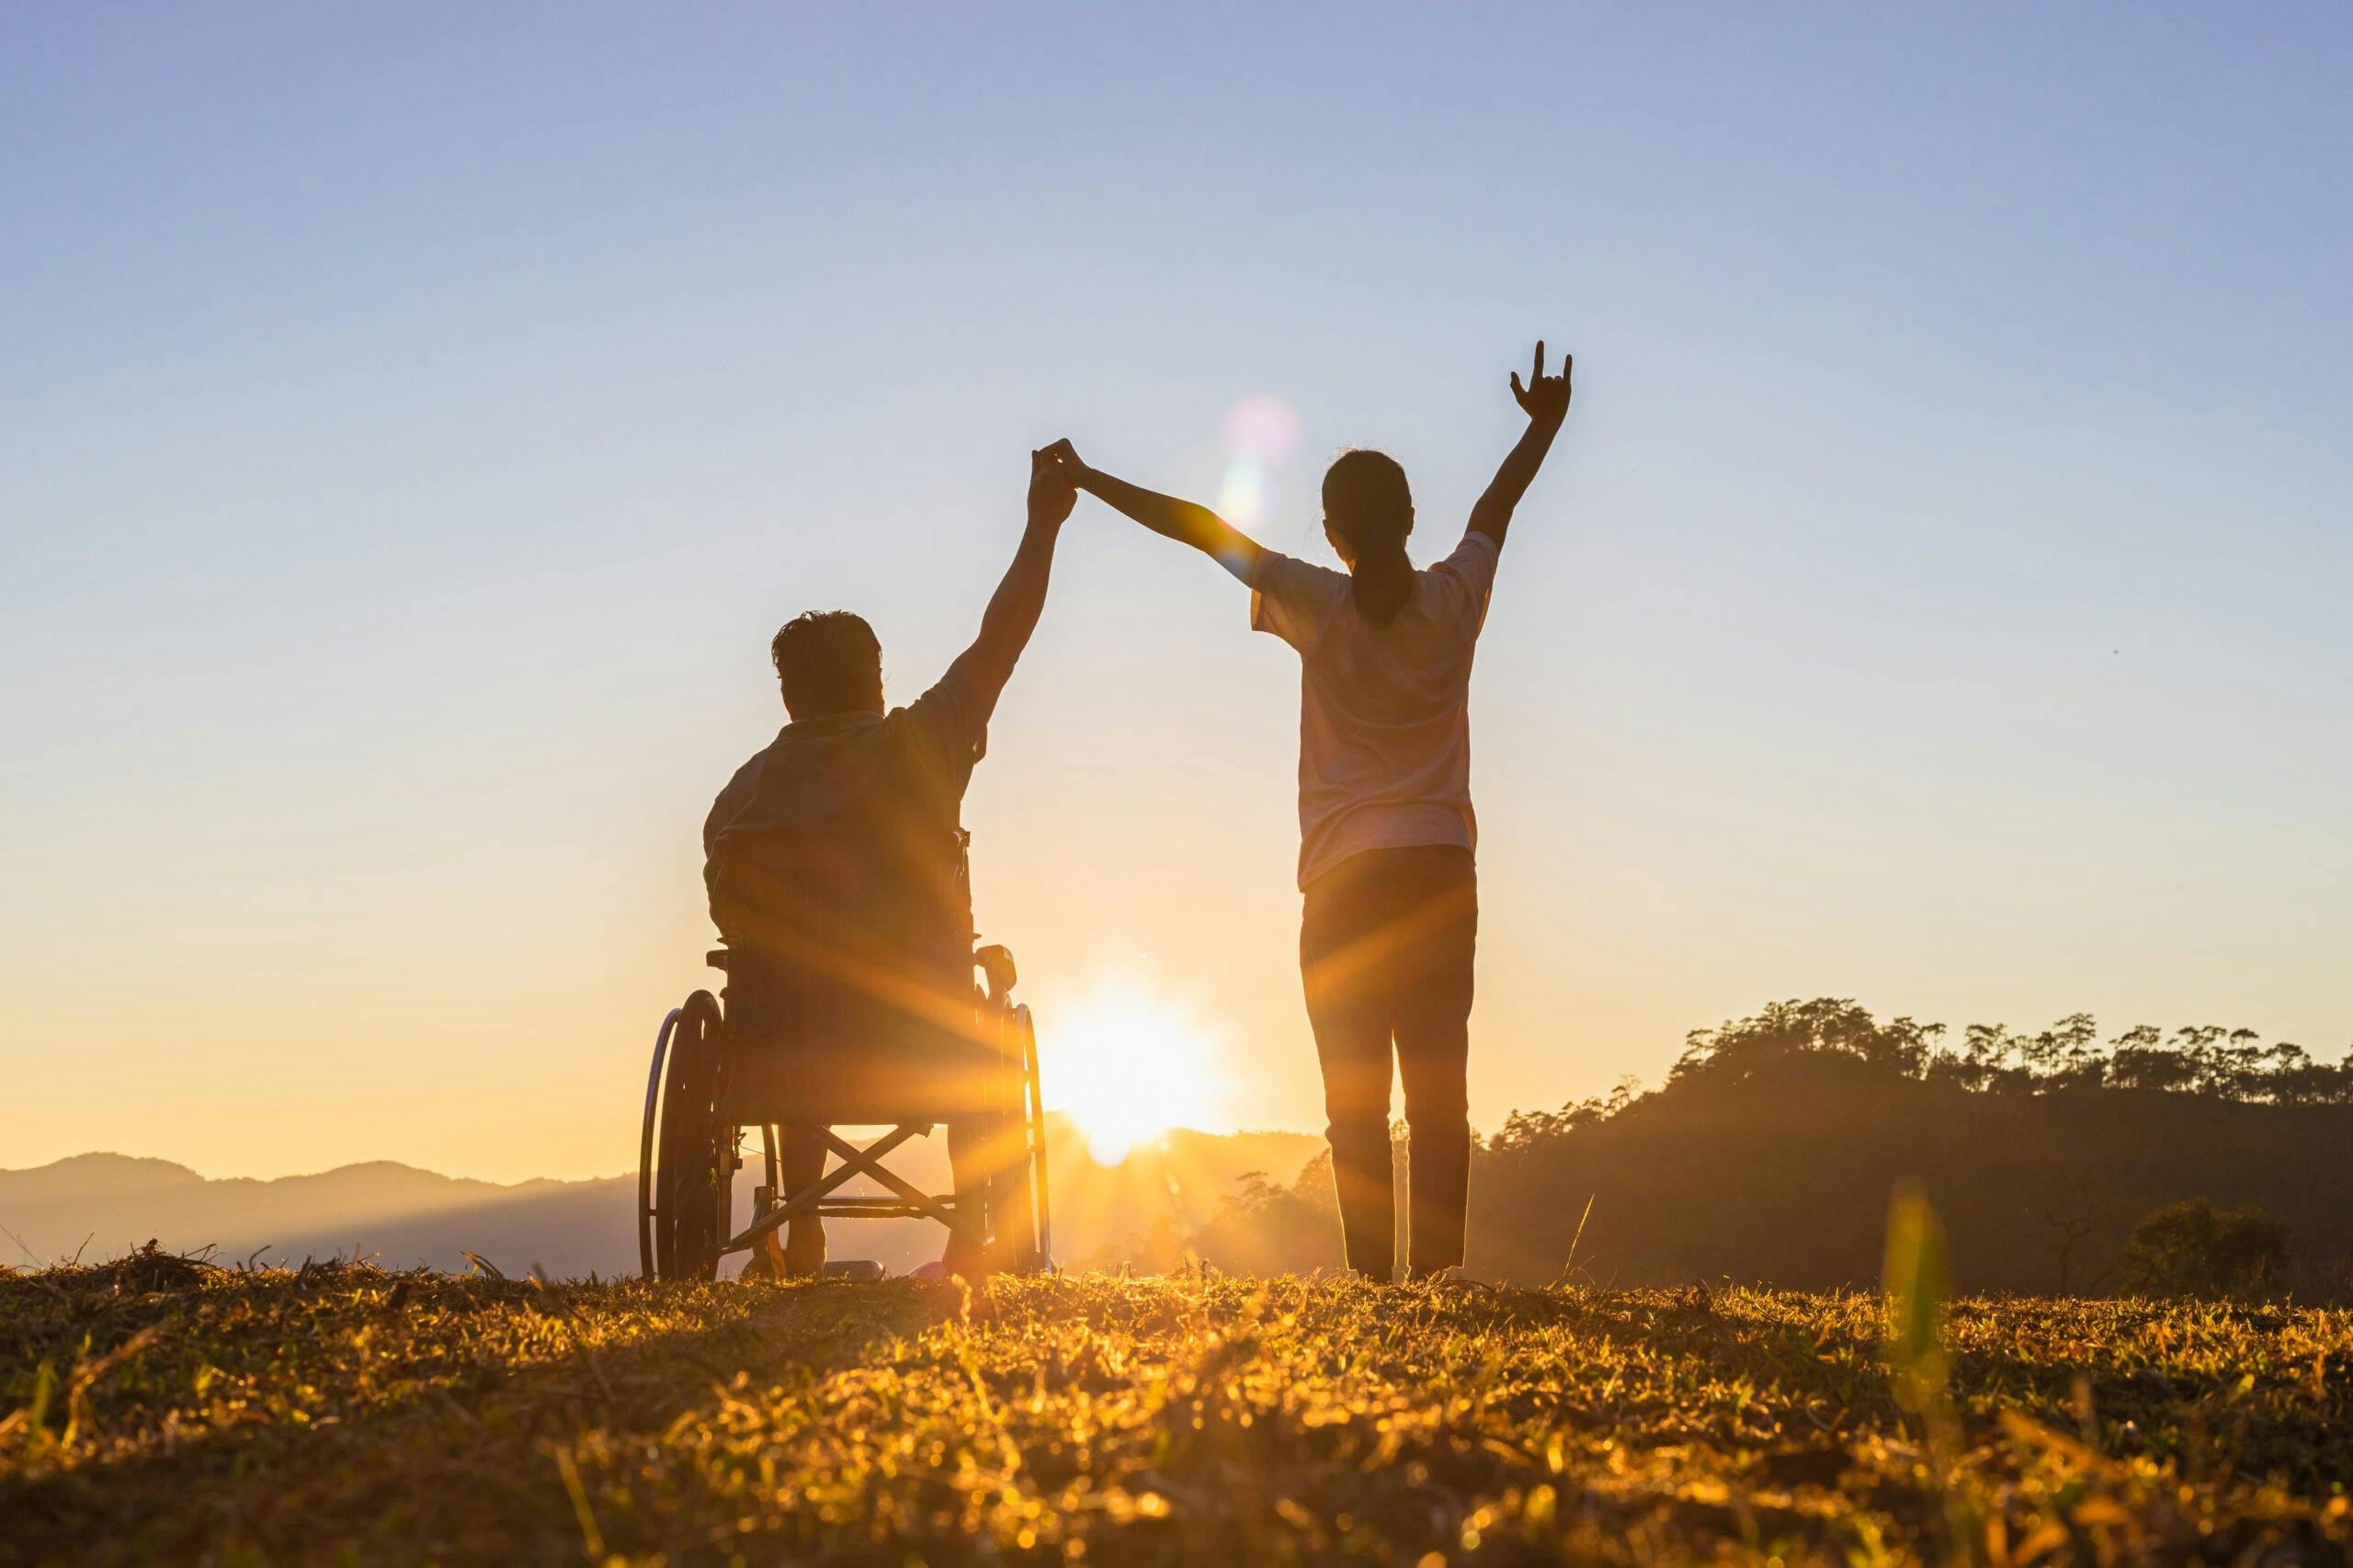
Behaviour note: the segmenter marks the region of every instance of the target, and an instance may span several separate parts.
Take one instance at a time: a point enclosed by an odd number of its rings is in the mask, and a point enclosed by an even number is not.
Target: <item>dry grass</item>
[[[0,1279],[0,1559],[71,1563],[119,1562],[977,1561],[1606,1560],[2334,1562],[2353,1543],[2353,1313],[2131,1303],[1962,1302],[1949,1324],[1962,1449],[1941,1478],[1887,1393],[1875,1300],[1725,1290],[1716,1293],[1373,1289],[1339,1282],[1069,1278],[999,1282],[978,1315],[954,1286],[653,1287],[634,1283],[541,1285],[339,1268],[240,1273],[153,1258]]]

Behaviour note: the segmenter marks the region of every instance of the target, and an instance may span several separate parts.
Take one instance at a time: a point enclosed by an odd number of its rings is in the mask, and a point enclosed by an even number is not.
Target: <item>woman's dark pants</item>
[[[1410,1274],[1420,1278],[1463,1262],[1470,1138],[1466,1094],[1467,1022],[1472,1001],[1477,918],[1476,876],[1472,852],[1455,845],[1370,849],[1343,860],[1306,887],[1301,944],[1303,984],[1324,1083],[1330,1144],[1348,1265],[1370,1278],[1388,1281],[1395,1270],[1395,1221],[1389,1121],[1392,1052],[1404,1086],[1408,1135]]]

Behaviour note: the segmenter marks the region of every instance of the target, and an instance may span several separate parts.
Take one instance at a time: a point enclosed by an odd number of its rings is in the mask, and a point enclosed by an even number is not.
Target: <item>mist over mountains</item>
[[[22,1267],[116,1256],[152,1239],[175,1253],[210,1247],[217,1262],[300,1263],[305,1258],[369,1257],[387,1267],[464,1270],[472,1252],[517,1277],[536,1267],[551,1278],[625,1275],[637,1271],[636,1174],[573,1181],[538,1179],[508,1185],[448,1176],[383,1160],[275,1179],[209,1178],[170,1161],[93,1152],[29,1169],[0,1170],[0,1260]],[[1164,1227],[1181,1236],[1200,1226],[1249,1172],[1290,1181],[1322,1145],[1320,1138],[1287,1131],[1211,1134],[1179,1129],[1108,1165],[1091,1157],[1085,1138],[1060,1117],[1048,1118],[1056,1256],[1072,1260]],[[939,1256],[939,1228],[908,1221],[833,1221],[827,1226],[832,1258],[873,1258],[899,1273]],[[944,1140],[936,1133],[894,1155],[892,1167],[936,1191],[948,1186]],[[738,1180],[737,1221],[747,1220],[760,1160],[755,1142]]]

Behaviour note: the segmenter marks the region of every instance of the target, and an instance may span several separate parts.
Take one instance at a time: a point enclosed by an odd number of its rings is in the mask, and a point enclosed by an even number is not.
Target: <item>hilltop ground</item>
[[[1735,1558],[1854,1562],[1956,1555],[1999,1561],[2336,1561],[2353,1542],[2353,1313],[2074,1301],[1961,1302],[1949,1324],[1961,1428],[1949,1478],[1889,1396],[1876,1299],[1756,1292],[1430,1290],[1290,1280],[1057,1278],[1001,1282],[978,1304],[953,1285],[551,1286],[347,1267],[242,1274],[154,1256],[0,1280],[0,1558],[34,1562],[415,1561],[1210,1561]]]

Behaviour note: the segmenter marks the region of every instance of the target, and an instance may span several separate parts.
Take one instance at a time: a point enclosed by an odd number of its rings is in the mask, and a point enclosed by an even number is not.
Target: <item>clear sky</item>
[[[1341,445],[1383,446],[1415,482],[1424,559],[1447,543],[1521,422],[1504,384],[1538,335],[1577,354],[1575,409],[1512,535],[1473,686],[1484,924],[1471,1085],[1476,1123],[1662,1074],[1687,1031],[1779,997],[1830,994],[1947,1022],[2240,1023],[2336,1056],[2353,1037],[2353,14],[2341,7],[1220,7],[7,6],[0,44],[0,1165],[109,1147],[257,1176],[382,1156],[496,1178],[626,1169],[654,1025],[706,971],[697,831],[711,794],[781,721],[765,642],[794,611],[847,605],[875,621],[902,701],[962,647],[1018,532],[1027,449],[1057,436],[1140,482],[1214,499],[1229,479],[1228,412],[1253,396],[1295,409],[1302,435],[1254,524],[1265,542],[1321,557],[1313,480]],[[1210,1042],[1189,1114],[1217,1125],[1321,1125],[1295,960],[1295,665],[1219,571],[1084,501],[968,805],[983,930],[1016,948],[1045,1033],[1048,1096],[1106,1067],[1071,1021],[1143,1008]]]

